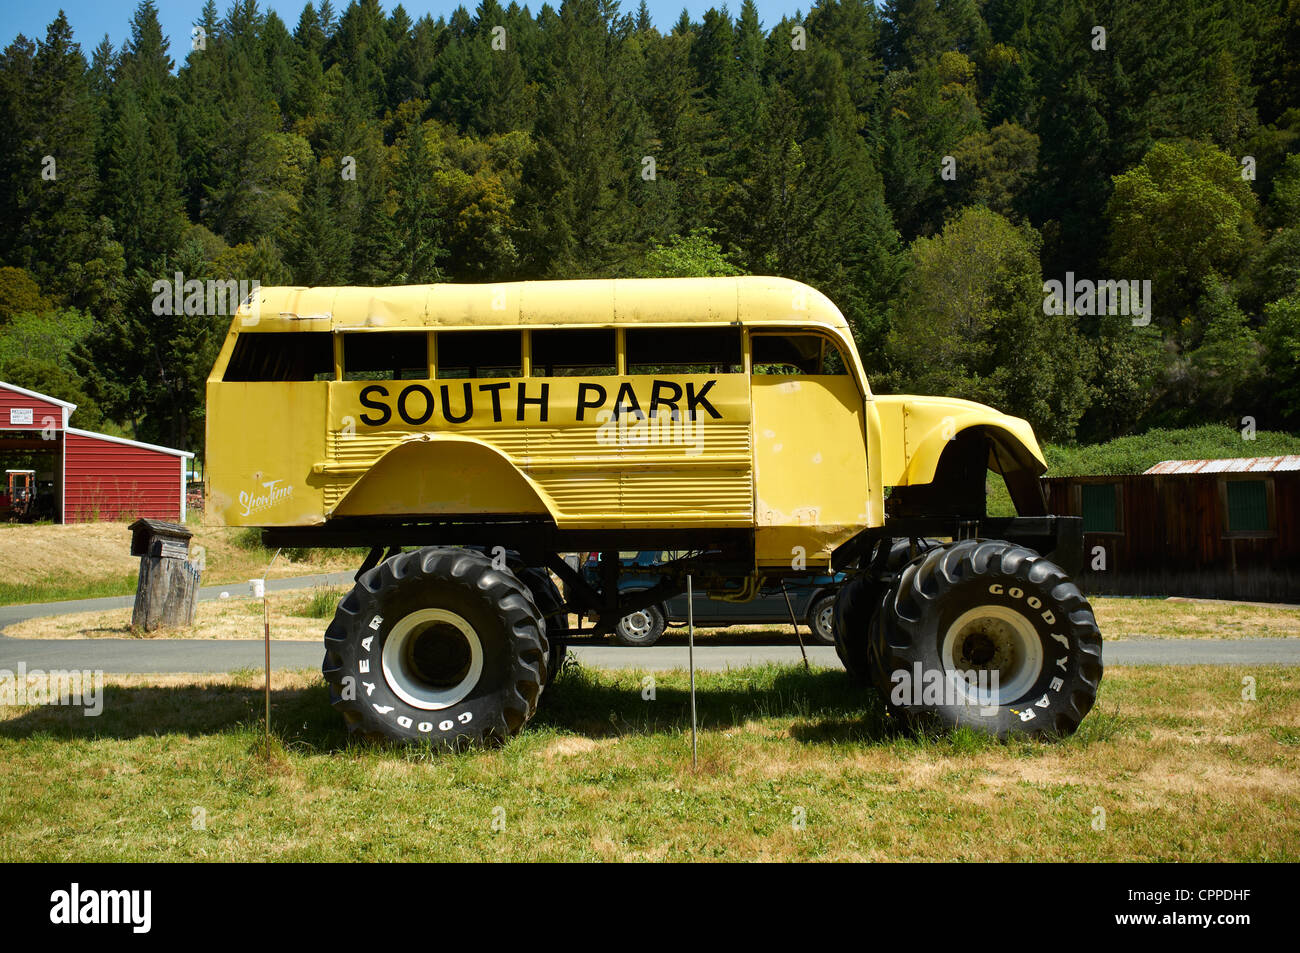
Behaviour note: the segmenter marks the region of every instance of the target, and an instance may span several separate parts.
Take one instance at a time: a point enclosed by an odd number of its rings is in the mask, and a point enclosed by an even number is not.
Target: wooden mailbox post
[[[179,627],[193,624],[201,570],[189,560],[189,543],[193,534],[183,525],[143,518],[135,521],[128,527],[132,534],[131,554],[141,557],[138,585],[132,619],[132,627],[148,632],[163,627]]]

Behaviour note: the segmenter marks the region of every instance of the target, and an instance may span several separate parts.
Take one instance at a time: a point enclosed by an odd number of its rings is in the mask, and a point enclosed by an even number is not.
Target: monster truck
[[[380,288],[266,287],[255,290],[234,317],[207,384],[207,519],[228,526],[259,527],[269,546],[365,547],[369,553],[325,633],[324,673],[335,706],[358,735],[452,746],[509,739],[532,717],[567,644],[606,634],[623,616],[694,587],[742,601],[782,578],[816,571],[848,574],[834,611],[836,646],[848,672],[906,718],[965,725],[997,735],[1061,736],[1074,730],[1093,705],[1102,672],[1100,637],[1090,606],[1071,579],[1083,556],[1080,520],[1048,514],[1039,479],[1046,465],[1029,423],[966,400],[872,393],[846,321],[830,300],[805,284],[771,277],[552,281]],[[671,550],[679,556],[654,568],[659,582],[638,591],[619,591],[620,551]],[[1003,480],[1017,515],[989,516],[986,502],[988,479]],[[600,552],[598,572],[579,573],[563,553]]]

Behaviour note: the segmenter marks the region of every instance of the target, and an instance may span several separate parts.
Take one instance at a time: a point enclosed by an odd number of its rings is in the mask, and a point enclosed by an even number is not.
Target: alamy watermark
[[[1151,320],[1151,280],[1121,280],[1107,279],[1094,281],[1087,279],[1076,280],[1073,272],[1067,271],[1064,282],[1053,279],[1043,282],[1044,295],[1043,310],[1044,315],[1113,315],[1131,316],[1133,326],[1147,326]]]
[[[1000,706],[1000,673],[997,669],[963,670],[927,668],[917,661],[911,669],[896,669],[891,674],[890,703],[899,707],[961,707],[968,706],[981,708],[981,713],[993,713]]]
[[[149,933],[151,928],[152,891],[147,889],[141,890],[83,889],[79,883],[73,882],[67,890],[55,890],[50,897],[51,906],[49,918],[53,925],[128,925],[135,934]]]
[[[86,717],[99,716],[103,710],[103,671],[54,670],[47,672],[37,669],[28,670],[25,662],[19,662],[16,672],[0,668],[0,705],[19,706],[42,706],[46,705],[81,706]]]
[[[184,273],[176,271],[171,280],[163,278],[156,280],[151,288],[153,294],[152,311],[154,315],[231,316],[240,313],[245,324],[257,324],[260,297],[254,293],[261,287],[259,279],[185,279]]]
[[[596,434],[597,443],[602,446],[632,447],[637,446],[681,446],[687,456],[699,456],[704,450],[704,423],[694,412],[681,413],[675,409],[668,412],[655,411],[647,415],[639,410],[628,412],[624,409],[623,414],[604,409],[595,416],[599,424]]]

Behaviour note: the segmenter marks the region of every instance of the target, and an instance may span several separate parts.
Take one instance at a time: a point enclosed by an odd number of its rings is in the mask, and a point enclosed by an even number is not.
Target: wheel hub
[[[966,636],[962,642],[961,651],[961,658],[976,667],[985,666],[994,656],[997,650],[993,641],[986,633],[976,631]]]
[[[623,617],[620,623],[624,636],[634,640],[643,639],[651,633],[652,623],[649,613],[644,610],[637,610]]]
[[[829,604],[822,608],[817,617],[817,625],[824,638],[831,638],[833,633],[833,624],[834,608],[833,604]]]
[[[406,663],[417,678],[432,687],[444,689],[457,685],[468,673],[472,658],[471,647],[458,628],[443,622],[435,622],[416,632],[406,641]]]
[[[482,644],[474,628],[461,615],[442,609],[423,609],[406,615],[396,623],[384,642],[381,657],[383,675],[390,689],[407,704],[426,710],[444,709],[464,699],[475,686],[482,672],[484,659]]]
[[[998,605],[982,605],[962,613],[949,627],[942,643],[941,658],[946,677],[955,682],[959,691],[973,704],[990,705],[989,692],[997,691],[994,704],[1004,704],[1022,698],[1036,683],[1043,669],[1043,652],[1042,639],[1029,619],[1012,608]]]

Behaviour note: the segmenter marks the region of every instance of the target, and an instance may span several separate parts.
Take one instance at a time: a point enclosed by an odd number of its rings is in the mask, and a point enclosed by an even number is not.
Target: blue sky
[[[47,26],[61,7],[66,12],[76,38],[87,57],[106,32],[117,49],[128,35],[129,21],[138,0],[63,0],[59,3],[40,0],[0,0],[0,48],[9,44],[17,34],[22,33],[35,40],[44,37]],[[171,39],[171,53],[179,62],[188,50],[190,29],[205,0],[156,0],[161,22]],[[662,30],[670,29],[684,7],[697,19],[710,7],[723,5],[721,0],[646,0],[655,24]],[[763,26],[769,29],[785,14],[811,6],[810,0],[756,0]],[[435,18],[448,15],[460,4],[451,0],[402,0],[412,20],[427,12]],[[260,9],[275,9],[292,31],[307,0],[259,0]],[[632,12],[637,8],[640,0],[622,0],[621,9]],[[733,15],[739,12],[741,0],[733,0],[728,5]],[[336,12],[346,7],[348,0],[332,0]],[[229,5],[229,0],[215,0],[223,15]],[[472,13],[479,0],[466,0],[464,4]],[[529,2],[527,6],[535,12],[542,2]],[[397,3],[380,1],[384,9],[389,10]],[[552,6],[559,7],[559,0],[551,0]]]

